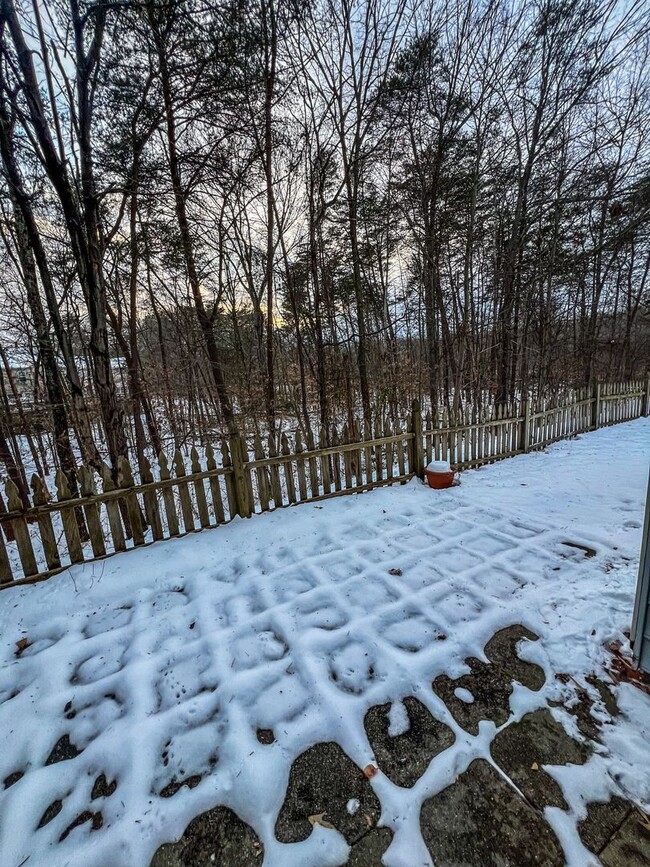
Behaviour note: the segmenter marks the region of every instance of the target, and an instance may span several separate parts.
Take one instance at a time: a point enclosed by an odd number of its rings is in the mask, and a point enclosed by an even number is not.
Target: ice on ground
[[[521,656],[543,667],[548,680],[538,693],[516,683],[509,702],[513,720],[551,700],[564,700],[572,687],[554,678],[559,671],[585,686],[584,675],[601,671],[607,641],[625,641],[633,604],[648,463],[650,420],[640,419],[462,475],[463,487],[436,492],[418,482],[284,510],[72,569],[39,585],[0,592],[0,782],[0,865],[145,866],[160,843],[179,838],[193,816],[222,803],[252,826],[265,847],[265,865],[339,864],[349,849],[337,832],[319,826],[300,844],[280,844],[273,835],[293,760],[316,742],[335,741],[361,769],[375,760],[362,723],[369,707],[390,702],[392,733],[402,727],[401,700],[412,695],[455,734],[453,745],[436,755],[415,787],[400,789],[379,772],[370,782],[382,806],[382,822],[395,834],[385,864],[427,863],[417,819],[423,802],[447,786],[477,758],[489,759],[495,724],[483,720],[476,738],[461,728],[430,686],[440,673],[455,678],[467,672],[466,658],[485,660],[484,646],[499,628],[522,623],[541,637],[521,645]],[[588,801],[615,791],[647,807],[650,801],[649,706],[647,697],[625,683],[615,689],[621,713],[614,724],[603,727],[603,744],[589,765],[593,773],[569,769],[557,777],[571,810],[552,820],[568,853],[579,852],[575,824]],[[566,710],[554,709],[566,727],[573,723]],[[603,460],[608,474],[593,472]]]
[[[391,737],[396,737],[407,732],[410,727],[409,717],[403,702],[399,701],[394,701],[390,707],[388,717],[389,721],[388,734]]]
[[[465,688],[459,687],[454,690],[454,695],[460,700],[466,703],[470,704],[474,702],[474,697],[470,691]]]

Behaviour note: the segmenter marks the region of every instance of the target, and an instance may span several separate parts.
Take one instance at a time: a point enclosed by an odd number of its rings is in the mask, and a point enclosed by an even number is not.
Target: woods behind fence
[[[447,459],[463,470],[540,448],[561,439],[650,413],[650,380],[598,385],[590,389],[567,391],[550,399],[489,407],[480,411],[468,408],[455,414],[444,412],[438,417],[422,416],[417,400],[408,419],[396,426],[378,417],[362,427],[355,421],[339,429],[322,427],[317,438],[310,430],[263,440],[258,434],[248,443],[240,435],[221,439],[217,451],[209,444],[203,451],[203,459],[194,447],[187,458],[177,451],[171,462],[161,453],[154,468],[146,458],[140,463],[138,482],[128,461],[120,457],[116,475],[105,464],[100,475],[85,466],[77,470],[80,496],[72,497],[68,480],[59,469],[56,479],[57,500],[52,499],[44,480],[35,475],[31,479],[32,505],[27,509],[14,482],[6,481],[7,512],[0,516],[0,584],[40,580],[72,564],[100,559],[111,554],[226,523],[236,516],[244,517],[298,503],[309,502],[406,481],[421,474],[431,459]]]

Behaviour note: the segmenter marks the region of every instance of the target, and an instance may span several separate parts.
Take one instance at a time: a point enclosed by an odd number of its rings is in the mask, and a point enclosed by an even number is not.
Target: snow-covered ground
[[[348,846],[336,831],[319,825],[303,843],[280,844],[273,835],[293,760],[310,745],[334,739],[361,768],[375,760],[362,723],[369,707],[413,695],[455,732],[455,744],[436,756],[416,786],[402,790],[380,773],[370,781],[382,805],[382,822],[395,832],[384,862],[401,867],[431,863],[417,828],[422,801],[444,788],[477,757],[487,758],[497,727],[484,720],[476,737],[461,729],[430,686],[436,675],[460,676],[466,656],[484,657],[483,646],[499,627],[520,623],[541,636],[521,653],[544,668],[548,681],[539,693],[514,684],[511,720],[551,700],[565,699],[575,687],[553,677],[566,672],[597,698],[584,676],[602,672],[606,644],[630,627],[650,450],[650,419],[639,419],[463,475],[461,488],[435,492],[414,481],[408,485],[291,508],[72,569],[39,585],[0,592],[0,781],[25,773],[0,793],[0,863],[3,867],[75,865],[146,865],[160,843],[179,837],[192,817],[219,803],[230,807],[259,834],[265,849],[265,865],[332,865],[344,862]],[[547,810],[547,818],[560,837],[571,865],[592,863],[573,831],[587,800],[604,800],[614,791],[647,807],[650,800],[650,698],[625,683],[614,690],[622,712],[586,765],[556,773],[571,811]],[[100,802],[103,826],[93,830],[90,818],[58,840],[74,819]],[[45,763],[64,734],[80,753],[64,762]],[[92,802],[91,793],[99,774],[118,784],[114,794]],[[190,778],[197,783],[165,798],[169,784]],[[552,712],[575,735],[575,720],[559,707]],[[60,802],[60,812],[39,829],[46,807]],[[275,743],[260,745],[256,730],[273,729]]]

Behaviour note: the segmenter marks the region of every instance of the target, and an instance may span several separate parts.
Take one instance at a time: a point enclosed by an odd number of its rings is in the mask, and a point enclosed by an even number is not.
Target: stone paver
[[[570,737],[561,725],[555,721],[546,708],[524,716],[520,722],[509,725],[496,736],[491,747],[491,753],[495,761],[535,807],[540,810],[548,806],[567,808],[559,786],[542,768],[543,764],[551,765],[580,764],[585,763],[590,750]]]
[[[523,641],[538,641],[538,636],[530,630],[520,625],[514,625],[500,630],[491,638],[485,646],[485,654],[492,663],[509,675],[511,679],[516,681],[534,691],[540,690],[544,684],[545,678],[543,670],[537,665],[521,659],[517,652],[517,645]]]
[[[422,836],[436,867],[562,867],[566,861],[558,840],[544,817],[544,808],[552,806],[568,809],[559,786],[541,766],[585,763],[592,748],[571,738],[546,707],[526,715],[518,722],[505,725],[491,743],[491,756],[505,777],[486,761],[478,758],[446,789],[423,803],[420,818]],[[276,839],[285,844],[307,839],[316,823],[339,831],[350,845],[349,867],[378,867],[393,838],[391,829],[377,827],[382,807],[366,775],[336,743],[320,743],[303,752],[292,764],[285,799],[275,826]],[[538,638],[520,625],[498,631],[484,648],[489,663],[467,658],[470,673],[454,680],[441,675],[432,685],[462,727],[477,734],[480,719],[491,719],[500,726],[507,722],[510,712],[509,702],[514,680],[535,691],[542,688],[545,678],[541,667],[521,660],[516,650],[520,641]],[[427,770],[432,760],[455,743],[453,730],[435,718],[419,699],[407,695],[402,701],[409,723],[400,734],[389,735],[391,703],[370,707],[363,722],[379,768],[394,784],[411,789]],[[150,867],[209,867],[217,862],[234,867],[253,867],[262,863],[263,851],[256,833],[229,809],[220,806],[193,819],[180,841],[160,846]],[[578,831],[585,846],[599,857],[605,867],[646,867],[650,862],[650,834],[631,803],[615,796],[606,804],[591,803]],[[601,730],[590,712],[592,704],[585,692],[573,711],[584,734],[593,738]],[[93,796],[110,798],[116,786],[101,774],[94,783]],[[598,690],[610,713],[617,711],[612,694],[603,682],[594,677],[590,681]],[[256,737],[263,746],[275,741],[273,730],[259,729]],[[61,805],[53,803],[42,820],[49,822],[57,815]],[[67,757],[67,743],[59,743],[53,753],[57,759]],[[468,703],[454,693],[460,688],[470,691],[473,701]],[[90,821],[94,814],[77,818]]]
[[[449,747],[454,743],[455,737],[450,728],[434,718],[424,705],[414,697],[408,696],[402,700],[410,722],[408,730],[396,736],[389,735],[389,704],[372,707],[365,716],[365,729],[380,769],[384,773],[397,785],[404,787],[412,787],[427,769],[432,758]]]
[[[319,817],[340,832],[349,844],[353,844],[376,825],[381,811],[379,801],[365,775],[336,743],[322,743],[310,748],[299,756],[292,765],[286,796],[275,826],[276,838],[284,843],[297,842],[305,839],[311,834],[314,817]],[[355,800],[359,802],[356,811],[348,810],[348,803]]]
[[[440,674],[432,684],[434,690],[444,702],[458,723],[472,734],[478,734],[480,720],[492,720],[498,727],[507,721],[510,711],[509,701],[512,690],[512,682],[504,678],[502,673],[492,666],[474,658],[464,660],[470,668],[470,673],[455,679]],[[466,702],[454,695],[457,689],[467,690],[472,696],[472,702]]]
[[[358,841],[353,847],[349,858],[347,862],[347,867],[380,867],[381,863],[381,859],[391,842],[392,838],[392,834],[390,830],[386,828],[374,828]]]
[[[433,689],[445,703],[457,722],[470,733],[478,734],[480,720],[491,720],[498,726],[504,725],[510,714],[509,700],[513,690],[513,680],[520,683],[535,691],[541,689],[545,680],[543,671],[539,666],[521,660],[516,651],[517,643],[522,640],[537,640],[537,635],[520,626],[513,626],[501,630],[492,637],[484,649],[490,664],[474,658],[464,660],[471,672],[454,680],[442,674],[433,681]],[[455,695],[457,689],[467,690],[474,700],[468,703]]]
[[[198,816],[191,822],[178,842],[163,844],[156,852],[149,867],[212,867],[216,864],[231,867],[255,867],[263,862],[263,849],[259,839],[251,827],[245,823],[231,810],[225,807],[217,807]]]
[[[647,867],[650,863],[650,830],[642,821],[637,811],[632,811],[621,827],[608,844],[601,852],[599,856],[604,867]]]
[[[423,804],[420,820],[423,838],[435,864],[446,867],[542,867],[564,867],[564,858],[558,840],[540,814],[515,793],[510,785],[485,760],[475,760],[456,782]]]
[[[585,846],[593,852],[598,853],[605,847],[609,840],[621,826],[633,807],[626,801],[616,796],[606,803],[590,803],[587,808],[587,817],[578,824],[578,832]]]

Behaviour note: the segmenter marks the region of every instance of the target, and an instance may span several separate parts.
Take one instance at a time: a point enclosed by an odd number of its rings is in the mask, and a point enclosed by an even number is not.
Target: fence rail
[[[105,465],[100,476],[101,491],[97,490],[96,472],[84,466],[78,472],[80,495],[72,499],[67,477],[59,471],[55,477],[56,497],[53,501],[44,480],[34,475],[31,480],[32,502],[27,509],[14,482],[6,482],[7,510],[0,515],[0,585],[4,587],[43,580],[73,564],[100,560],[112,554],[217,526],[237,516],[245,517],[290,505],[370,490],[376,487],[404,482],[423,473],[425,465],[433,459],[447,459],[463,470],[542,448],[563,438],[650,414],[650,377],[644,382],[596,384],[592,389],[566,390],[547,400],[523,400],[514,405],[422,416],[416,401],[407,423],[395,426],[379,417],[361,431],[358,424],[321,430],[317,442],[312,432],[299,432],[291,439],[284,433],[277,442],[272,436],[264,443],[258,434],[247,444],[241,436],[222,438],[217,454],[209,444],[201,458],[195,447],[186,459],[177,451],[171,462],[161,453],[155,468],[145,460],[136,483],[129,461],[121,458],[115,475]]]

